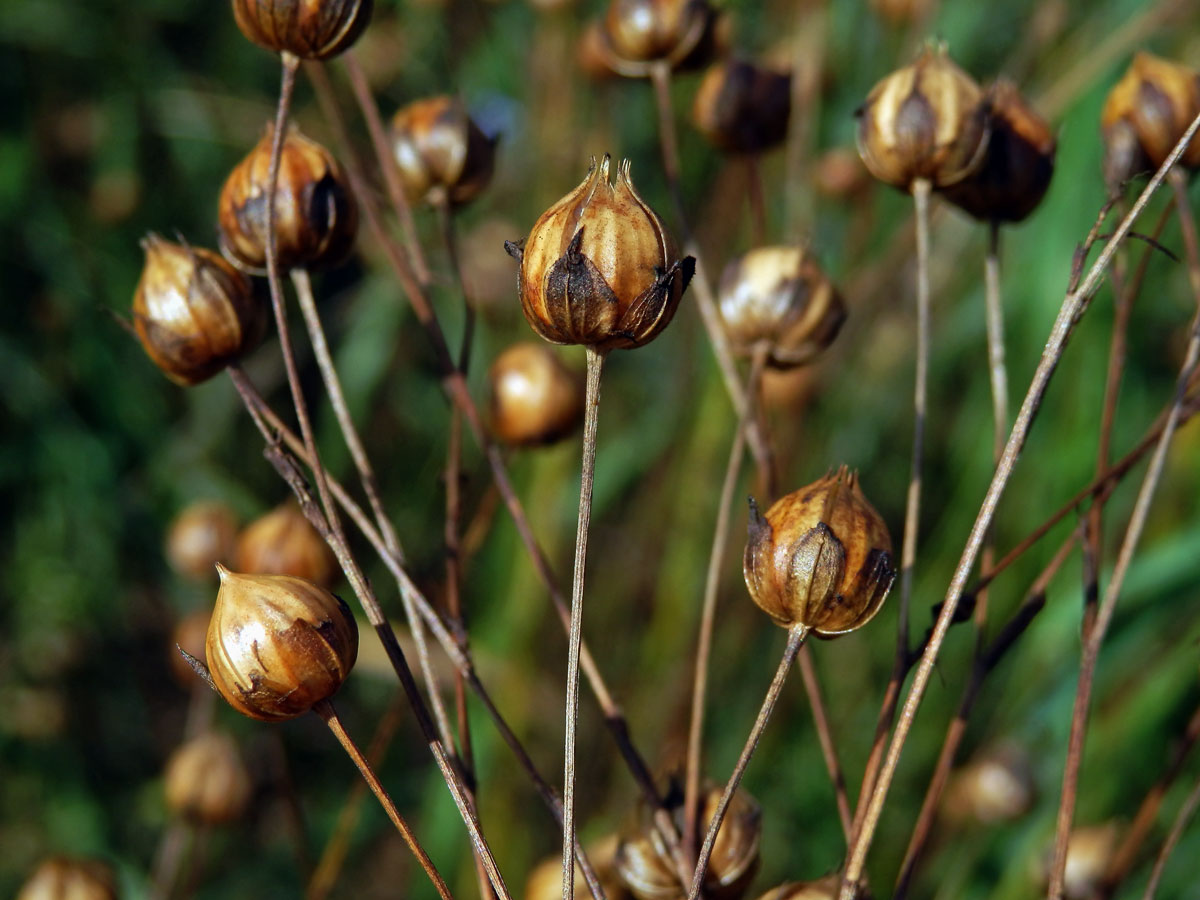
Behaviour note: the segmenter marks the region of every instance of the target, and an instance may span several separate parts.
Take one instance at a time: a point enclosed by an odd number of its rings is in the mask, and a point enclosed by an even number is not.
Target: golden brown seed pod
[[[840,894],[841,878],[839,874],[835,873],[813,881],[793,882],[782,884],[769,890],[760,896],[757,900],[837,900]],[[857,900],[869,900],[870,894],[865,883],[861,883],[854,895]]]
[[[448,202],[454,205],[464,204],[475,198],[489,183],[493,173],[496,141],[484,134],[470,117],[460,98],[438,96],[413,102],[399,110],[392,119],[391,130],[392,152],[407,193],[412,200],[427,200],[432,203]]]
[[[294,501],[289,500],[250,523],[238,537],[234,557],[234,564],[238,571],[251,574],[268,574],[289,575],[305,579],[327,588],[331,587],[341,575],[341,569],[335,556],[326,542],[311,524]]]
[[[339,689],[357,657],[358,631],[353,617],[342,599],[313,583],[293,576],[236,574],[218,565],[221,582],[206,641],[207,663],[215,688],[238,712],[260,720],[281,720],[299,716],[318,703],[329,698]]]
[[[201,609],[190,613],[178,621],[172,632],[168,649],[168,660],[172,674],[180,685],[186,689],[202,684],[195,671],[182,654],[181,650],[197,660],[203,660],[205,656],[205,644],[212,611],[205,609]]]
[[[508,242],[505,248],[521,262],[518,286],[524,313],[534,331],[551,343],[588,345],[599,351],[640,346],[655,338],[670,321],[694,270],[694,258],[678,259],[676,247],[659,216],[641,199],[631,181],[629,160],[620,163],[615,186],[609,183],[610,158],[607,154],[598,166],[595,160],[581,185],[541,215],[523,244]]]
[[[523,342],[510,346],[496,358],[489,370],[489,407],[491,428],[496,437],[504,443],[516,446],[536,446],[554,442],[573,432],[582,421],[584,405],[583,383],[578,374],[565,366],[553,350],[544,344]]]
[[[894,26],[908,25],[925,19],[932,9],[932,0],[871,0],[870,5],[872,9],[878,16]]]
[[[678,65],[698,44],[712,13],[705,0],[611,0],[604,21],[606,36],[613,55],[620,61],[645,62],[664,60]]]
[[[1101,114],[1101,127],[1105,147],[1104,166],[1106,180],[1111,190],[1117,191],[1126,180],[1142,170],[1160,167],[1200,110],[1200,75],[1193,69],[1144,52],[1138,52],[1122,78],[1109,93]],[[1194,139],[1180,159],[1182,165],[1192,168],[1200,167],[1200,140]]]
[[[719,284],[719,308],[732,344],[739,353],[749,355],[763,342],[771,348],[767,363],[778,368],[788,368],[808,363],[833,342],[845,319],[846,311],[840,295],[809,253],[795,246],[768,246],[754,249],[733,260],[726,266]]]
[[[761,832],[761,808],[750,795],[739,789],[734,793],[718,833],[703,885],[704,895],[715,900],[736,900],[742,896],[757,870]],[[682,888],[669,851],[658,830],[648,820],[641,823],[638,830],[623,837],[617,848],[614,866],[618,876],[638,900],[680,900],[688,895]],[[723,787],[709,786],[702,799],[701,834],[706,831],[723,793]],[[673,811],[677,820],[682,818],[683,810],[681,805]]]
[[[1120,836],[1120,827],[1114,820],[1103,824],[1080,827],[1072,831],[1068,838],[1066,866],[1064,872],[1064,900],[1093,900],[1102,885]],[[1048,853],[1038,874],[1043,885],[1048,881],[1050,858]]]
[[[858,486],[857,475],[844,467],[778,500],[762,516],[751,499],[749,537],[744,556],[744,576],[751,598],[779,625],[789,628],[798,625],[810,628],[819,636],[828,637],[856,630],[877,614],[895,577],[891,541],[883,519],[868,502]]]
[[[779,72],[740,60],[725,60],[708,67],[693,101],[693,121],[699,131],[721,150],[740,153],[760,153],[780,143],[786,137],[790,110],[791,74]]]
[[[984,751],[952,774],[946,790],[943,806],[947,818],[954,822],[973,820],[986,824],[1014,821],[1029,811],[1035,801],[1035,787],[1030,763],[1027,756],[1015,746],[1004,745]]]
[[[249,282],[218,255],[205,249],[172,243],[151,232],[142,241],[146,261],[133,299],[133,325],[149,358],[173,381],[187,386],[205,381],[253,349],[266,331],[268,309],[254,297]]]
[[[357,209],[348,185],[334,157],[325,148],[290,125],[282,147],[276,195],[276,243],[280,270],[300,267],[310,269],[332,265],[342,260],[352,247],[357,232]],[[218,214],[221,250],[231,262],[246,271],[262,274],[266,267],[267,203],[273,125],[269,125],[261,140],[229,175],[220,194]]]
[[[987,100],[978,85],[948,57],[944,46],[926,47],[914,63],[890,74],[876,84],[856,114],[858,118],[857,143],[861,158],[875,178],[908,192],[917,179],[927,179],[934,188],[944,188],[968,176],[981,163],[988,139]]]
[[[202,824],[217,825],[235,821],[243,815],[250,800],[252,787],[249,773],[233,738],[226,733],[208,732],[188,741],[175,750],[168,760],[165,772],[165,796],[167,807],[174,814]]]
[[[231,558],[237,534],[237,521],[234,513],[227,504],[217,501],[200,501],[190,504],[178,513],[170,525],[165,544],[165,552],[170,565],[178,574],[195,579],[211,578],[216,563]]]
[[[615,833],[587,845],[586,849],[587,855],[608,900],[629,900],[631,895],[616,875],[613,865],[618,839]],[[525,886],[525,900],[562,900],[562,857],[558,854],[542,860],[530,873]],[[582,871],[577,863],[575,868],[574,897],[579,900],[592,897]]]
[[[351,46],[369,24],[373,5],[372,0],[233,0],[233,11],[237,25],[247,39],[271,51],[290,54],[305,59],[326,59],[339,53]]]
[[[93,860],[76,859],[64,857],[52,857],[41,862],[16,895],[16,900],[117,900],[116,876],[106,864]]]
[[[1046,122],[1034,111],[1011,82],[1001,79],[988,92],[990,115],[990,137],[983,161],[971,175],[944,190],[946,198],[977,219],[995,222],[1018,222],[1026,218],[1039,204],[1048,188],[1053,173],[1056,141]]]

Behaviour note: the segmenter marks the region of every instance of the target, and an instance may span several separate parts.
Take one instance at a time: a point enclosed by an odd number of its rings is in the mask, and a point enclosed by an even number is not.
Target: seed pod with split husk
[[[817,636],[828,637],[852,631],[867,623],[879,611],[896,574],[887,526],[859,489],[857,475],[844,467],[776,501],[763,516],[751,500],[749,535],[744,557],[744,576],[752,600],[778,624],[788,629],[798,625],[811,629]]]
[[[1134,57],[1128,70],[1107,96],[1101,115],[1101,128],[1105,150],[1103,165],[1106,182],[1114,195],[1128,179],[1140,172],[1160,167],[1200,111],[1200,75],[1194,69],[1140,51]],[[1179,160],[1187,168],[1200,167],[1200,139],[1193,139]]]
[[[254,295],[247,280],[218,255],[206,249],[172,243],[151,232],[142,242],[146,259],[133,301],[133,327],[147,354],[166,376],[180,385],[195,385],[208,379],[253,350],[266,331],[269,311]]]
[[[235,821],[243,815],[250,800],[252,787],[249,773],[232,737],[222,732],[207,732],[184,743],[172,754],[167,763],[164,779],[167,807],[175,814],[201,824],[218,825]]]
[[[290,125],[283,141],[276,192],[275,221],[276,248],[280,269],[327,267],[343,260],[353,245],[357,231],[357,208],[348,184],[334,157],[325,148]],[[259,274],[265,272],[267,249],[268,195],[273,126],[269,126],[258,144],[232,171],[221,190],[218,213],[221,250],[230,261],[243,270]]]
[[[584,404],[583,382],[578,374],[565,366],[553,350],[543,343],[521,342],[509,347],[498,356],[489,369],[489,408],[491,429],[498,439],[512,446],[535,446],[553,443],[574,431],[582,421]]]
[[[787,134],[791,95],[791,73],[778,72],[741,60],[732,59],[716,63],[707,70],[696,93],[693,105],[693,120],[698,130],[721,150],[738,153],[761,153],[782,142]]]
[[[1011,82],[1002,79],[989,90],[990,137],[983,161],[971,175],[944,190],[946,198],[977,219],[994,222],[1018,222],[1026,218],[1041,202],[1053,175],[1056,140],[1045,121],[1035,112]]]
[[[496,140],[484,134],[468,114],[461,99],[447,96],[438,96],[413,102],[399,110],[392,119],[391,128],[392,151],[407,194],[411,199],[462,205],[475,198],[488,184],[493,174]]]
[[[290,54],[303,59],[327,59],[349,48],[358,38],[370,22],[373,0],[233,0],[233,11],[238,27],[248,40],[271,51]]]
[[[749,794],[739,790],[734,793],[718,832],[703,884],[704,896],[716,900],[738,900],[745,892],[757,871],[761,830],[761,807]],[[688,894],[680,885],[670,853],[657,829],[646,819],[637,829],[623,837],[617,849],[615,867],[619,878],[639,900],[682,900]],[[709,786],[702,797],[701,833],[706,831],[721,799],[723,787]],[[673,810],[678,825],[682,826],[683,809],[681,804]]]
[[[580,186],[552,206],[537,220],[524,244],[506,243],[507,250],[520,261],[518,288],[526,320],[539,335],[551,343],[587,345],[600,352],[643,345],[658,335],[669,323],[693,274],[695,261],[691,256],[680,260],[674,242],[658,215],[643,201],[632,184],[628,160],[619,164],[615,186],[609,183],[610,158],[606,155],[598,166],[594,158],[589,173]]]
[[[177,514],[170,525],[165,544],[166,556],[172,568],[179,574],[196,579],[213,577],[215,563],[231,558],[237,534],[237,521],[234,513],[227,504],[217,501],[199,501],[190,504]]]
[[[52,857],[42,861],[16,894],[16,900],[117,900],[117,884],[115,875],[109,866],[96,860],[61,857]]]
[[[944,45],[927,46],[913,63],[889,75],[876,84],[856,114],[858,118],[857,143],[862,161],[876,178],[907,192],[918,179],[925,179],[937,190],[965,179],[981,163],[988,141],[988,106],[984,93],[973,79],[949,59]]]
[[[339,690],[357,658],[358,630],[353,617],[343,600],[314,583],[293,576],[238,574],[218,566],[221,582],[206,641],[207,664],[214,686],[229,704],[248,717],[264,720],[280,720],[298,717]]]
[[[238,537],[233,565],[239,571],[251,574],[267,574],[290,575],[308,580],[327,588],[333,585],[342,573],[336,558],[326,542],[305,516],[295,502],[289,500],[247,525]]]
[[[768,246],[754,249],[733,260],[726,266],[718,287],[720,313],[733,346],[740,354],[751,355],[761,343],[769,347],[768,364],[778,368],[788,368],[808,363],[832,343],[846,318],[845,305],[832,283],[807,251],[795,246]]]

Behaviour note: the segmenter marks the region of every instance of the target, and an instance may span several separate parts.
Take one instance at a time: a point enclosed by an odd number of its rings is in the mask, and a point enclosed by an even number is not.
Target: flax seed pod
[[[188,505],[176,515],[169,528],[165,544],[165,550],[168,561],[177,573],[193,579],[209,578],[213,576],[215,563],[231,558],[237,533],[237,517],[226,503],[216,501],[200,501]]]
[[[306,579],[327,588],[333,585],[341,574],[337,560],[327,544],[294,502],[289,500],[247,525],[238,537],[234,557],[234,566],[239,571],[252,574],[290,575]]]
[[[169,759],[165,771],[164,782],[167,807],[176,815],[204,825],[220,825],[235,821],[243,815],[250,800],[252,787],[250,776],[236,744],[230,735],[220,732],[206,732],[179,746]]]
[[[720,150],[735,153],[761,153],[781,143],[787,134],[791,97],[791,75],[740,60],[733,59],[715,63],[706,71],[695,96],[692,109],[693,121],[699,131]]]
[[[391,125],[392,152],[407,194],[412,200],[462,205],[475,198],[490,182],[494,168],[496,140],[484,134],[470,117],[460,98],[438,96],[409,103],[394,115]]]
[[[567,368],[551,348],[542,343],[520,342],[509,347],[498,356],[489,369],[489,416],[492,432],[504,443],[514,446],[536,446],[552,443],[575,431],[582,421],[584,404],[584,384],[578,374]]]
[[[372,0],[232,0],[235,21],[245,37],[252,42],[276,53],[287,53],[303,59],[327,59],[349,48],[369,24],[373,6]]]

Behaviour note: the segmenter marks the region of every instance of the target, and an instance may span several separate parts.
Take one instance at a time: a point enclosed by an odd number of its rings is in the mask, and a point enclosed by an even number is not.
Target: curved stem
[[[1143,896],[1142,900],[1153,900],[1167,862],[1189,822],[1200,805],[1200,779],[1198,779],[1179,811],[1157,857]]]
[[[787,675],[809,632],[808,626],[794,625],[789,629],[787,641],[782,658],[740,755],[710,822],[698,859],[687,900],[696,900],[702,888],[704,878],[717,836],[729,804],[755,751],[779,697]]]
[[[375,774],[369,762],[346,732],[331,703],[326,699],[313,706],[313,711],[325,722],[351,759],[378,800],[443,900],[453,900],[445,882]]]
[[[576,735],[578,714],[580,649],[582,636],[582,615],[588,533],[590,520],[601,382],[605,353],[589,346],[585,348],[587,361],[586,393],[580,493],[573,575],[565,715],[563,821],[563,900],[574,900],[575,795]]]

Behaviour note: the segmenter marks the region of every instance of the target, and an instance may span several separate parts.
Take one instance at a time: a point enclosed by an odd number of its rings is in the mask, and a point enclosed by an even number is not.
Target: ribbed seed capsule
[[[331,587],[342,573],[337,560],[328,545],[293,501],[287,501],[249,524],[238,537],[234,564],[238,571],[250,574],[292,575],[315,583],[326,588]]]
[[[260,46],[278,53],[289,53],[303,59],[327,59],[349,48],[370,23],[373,0],[233,0],[233,11],[237,25],[247,39]]]
[[[727,60],[716,63],[707,70],[697,91],[693,104],[693,120],[698,130],[719,149],[739,153],[760,153],[782,142],[787,133],[791,94],[791,74],[778,72],[741,60]]]
[[[542,343],[520,342],[509,347],[496,358],[489,370],[489,409],[492,432],[504,443],[516,446],[534,446],[552,443],[573,432],[582,421],[584,404],[583,384],[578,374],[565,366],[553,350]]]
[[[1045,121],[1033,110],[1010,81],[1000,79],[988,93],[990,136],[985,155],[979,167],[966,178],[945,189],[946,198],[977,219],[996,222],[1019,222],[1028,216],[1041,202],[1053,174],[1056,140]]]
[[[1104,168],[1106,182],[1115,193],[1127,179],[1143,170],[1160,167],[1200,110],[1200,75],[1194,69],[1139,51],[1122,78],[1109,93],[1101,114],[1101,127],[1105,147]],[[1182,165],[1191,168],[1200,167],[1200,139],[1193,140],[1180,159]]]
[[[778,624],[788,629],[799,624],[811,629],[817,636],[829,637],[855,630],[868,622],[879,611],[895,576],[891,540],[884,522],[859,489],[856,475],[844,467],[778,500],[762,516],[751,500],[748,542],[744,554],[744,577],[752,600]]]
[[[291,126],[283,141],[276,192],[275,232],[277,253],[281,271],[299,267],[311,269],[332,265],[342,260],[352,247],[357,231],[357,209],[348,185],[335,159],[324,147]],[[243,270],[263,274],[266,264],[268,210],[267,206],[273,126],[269,126],[259,143],[233,170],[221,190],[218,213],[221,250],[229,260]]]
[[[98,861],[60,857],[53,857],[44,860],[22,886],[15,900],[117,900],[116,876],[107,865]]]
[[[297,717],[337,692],[357,657],[358,639],[357,625],[344,602],[329,591],[301,578],[279,575],[241,575],[218,566],[221,582],[206,641],[206,656],[210,674],[217,691],[238,711],[257,720],[280,720]]]
[[[445,201],[455,205],[465,204],[476,197],[490,182],[494,168],[496,141],[484,134],[469,116],[461,100],[447,96],[439,96],[414,102],[400,109],[391,120],[392,151],[407,193],[412,200]]]
[[[754,249],[727,264],[719,284],[719,308],[732,344],[739,353],[750,356],[758,345],[765,343],[769,348],[768,364],[778,368],[788,368],[808,363],[833,342],[846,316],[844,303],[831,282],[810,254],[796,246],[768,246]]]
[[[168,760],[164,778],[167,807],[175,814],[199,823],[217,825],[235,821],[243,815],[250,799],[252,786],[250,776],[236,744],[230,735],[219,732],[207,732],[178,747]]]
[[[599,351],[640,346],[655,338],[670,321],[694,270],[694,258],[678,259],[675,245],[658,215],[639,197],[630,178],[628,160],[619,165],[615,187],[608,182],[610,161],[607,154],[598,166],[594,161],[583,183],[540,216],[524,244],[506,243],[509,253],[521,262],[518,287],[526,320],[538,334],[552,343],[588,345]]]
[[[266,306],[254,297],[249,282],[218,255],[205,249],[172,243],[151,232],[142,241],[146,259],[133,301],[133,326],[147,354],[166,376],[179,384],[192,385],[203,382],[252,350],[263,336],[269,314]]]
[[[736,900],[744,894],[758,867],[761,830],[761,807],[750,795],[739,789],[734,793],[718,833],[703,885],[704,896],[715,900]],[[639,900],[680,900],[688,895],[680,885],[670,852],[657,829],[645,821],[636,832],[623,838],[618,846],[614,865],[619,878]],[[713,786],[704,791],[700,833],[706,831],[723,793],[723,788]],[[673,811],[677,820],[682,819],[681,805]]]
[[[987,103],[979,86],[948,57],[944,46],[926,47],[915,62],[885,77],[875,85],[858,112],[857,146],[863,162],[876,178],[908,192],[917,179],[927,179],[935,189],[946,187],[968,176],[981,162],[988,140]]]

